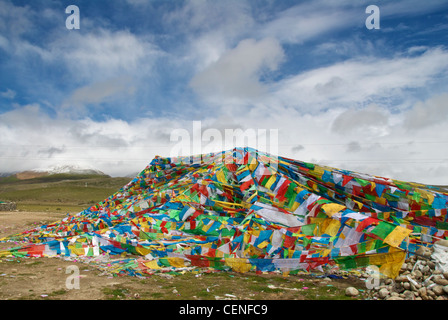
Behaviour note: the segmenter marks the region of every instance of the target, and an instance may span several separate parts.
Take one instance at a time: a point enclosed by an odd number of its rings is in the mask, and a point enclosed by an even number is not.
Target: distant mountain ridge
[[[64,173],[71,174],[89,174],[102,175],[106,175],[106,174],[99,170],[92,168],[83,167],[78,165],[57,165],[52,167],[44,168],[40,168],[31,170],[29,171],[39,173],[56,174],[60,174]]]
[[[93,168],[84,167],[77,165],[56,165],[46,168],[39,168],[8,174],[2,174],[2,177],[13,176],[20,180],[26,180],[31,179],[57,174],[90,175],[97,175],[108,176],[103,172]]]

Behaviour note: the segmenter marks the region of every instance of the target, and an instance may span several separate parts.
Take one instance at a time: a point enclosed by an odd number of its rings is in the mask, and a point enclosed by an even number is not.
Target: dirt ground
[[[127,276],[114,277],[85,263],[72,261],[66,261],[62,258],[31,258],[1,257],[0,262],[0,300],[146,300],[272,300],[279,299],[283,300],[352,299],[362,299],[365,283],[355,278],[334,279],[326,278],[319,278],[306,274],[291,275],[286,277],[279,274],[267,274],[257,275],[253,273],[240,274],[231,272],[197,272],[175,275],[159,273],[143,278]],[[64,217],[64,214],[51,212],[0,212],[0,238],[33,228],[40,225],[56,221]],[[361,290],[361,294],[355,298],[346,297],[344,293],[347,286],[354,286]],[[71,288],[70,283],[74,284],[71,269],[75,265],[79,271],[79,288]],[[18,245],[13,243],[0,243],[0,250]]]
[[[101,299],[105,298],[103,291],[104,288],[111,288],[127,281],[123,278],[108,278],[103,276],[99,277],[100,272],[91,268],[84,264],[71,261],[65,261],[59,258],[25,258],[3,257],[0,262],[0,299],[49,299],[53,298],[83,300]],[[25,212],[18,211],[14,212],[0,212],[0,238],[27,230],[43,224],[59,220],[65,216],[59,213],[45,212]],[[66,273],[67,267],[77,265],[80,271],[80,289],[67,290],[66,279],[73,272]],[[14,243],[0,243],[0,249],[17,246]]]

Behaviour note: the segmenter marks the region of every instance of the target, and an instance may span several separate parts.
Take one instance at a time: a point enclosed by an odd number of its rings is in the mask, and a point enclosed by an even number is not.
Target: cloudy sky
[[[185,141],[175,134],[179,132],[195,134],[193,121],[200,121],[199,136],[203,138],[206,130],[226,138],[226,130],[232,132],[252,130],[258,134],[255,147],[263,149],[261,141],[267,141],[266,151],[276,151],[279,155],[355,171],[422,183],[448,185],[448,32],[448,3],[444,0],[350,0],[332,1],[240,0],[184,1],[122,0],[100,1],[0,0],[0,173],[47,167],[57,164],[76,164],[93,167],[115,176],[141,171],[155,155],[168,156]],[[73,22],[66,8],[74,3],[79,9],[79,29],[68,29],[65,22]],[[210,148],[222,149],[224,142],[217,139],[204,140]],[[370,5],[377,5],[380,14],[369,20],[372,12],[365,9]],[[366,21],[379,24],[379,29],[367,28]]]

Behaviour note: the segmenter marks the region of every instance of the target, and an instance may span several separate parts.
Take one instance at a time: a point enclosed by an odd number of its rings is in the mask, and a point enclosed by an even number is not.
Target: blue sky
[[[0,0],[0,172],[7,172],[74,163],[97,168],[112,175],[121,175],[139,171],[156,155],[169,156],[174,144],[170,139],[175,129],[193,130],[193,121],[201,121],[202,129],[213,128],[224,134],[226,129],[278,130],[278,155],[381,176],[433,184],[448,184],[448,132],[448,4],[443,0],[346,1],[236,1],[124,0],[102,1],[24,1]],[[67,30],[65,7],[76,4],[80,11],[80,29]],[[379,7],[380,29],[366,29],[366,9],[370,4]]]

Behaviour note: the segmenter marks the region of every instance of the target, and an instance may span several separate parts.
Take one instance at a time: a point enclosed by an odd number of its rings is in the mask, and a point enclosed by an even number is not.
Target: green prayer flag
[[[379,238],[383,239],[387,237],[387,235],[391,233],[397,226],[393,224],[387,222],[381,221],[371,232],[371,233],[377,235]]]
[[[309,225],[305,225],[301,226],[301,229],[302,233],[308,236],[313,236],[314,234],[314,230],[316,226],[316,224],[307,224]]]

